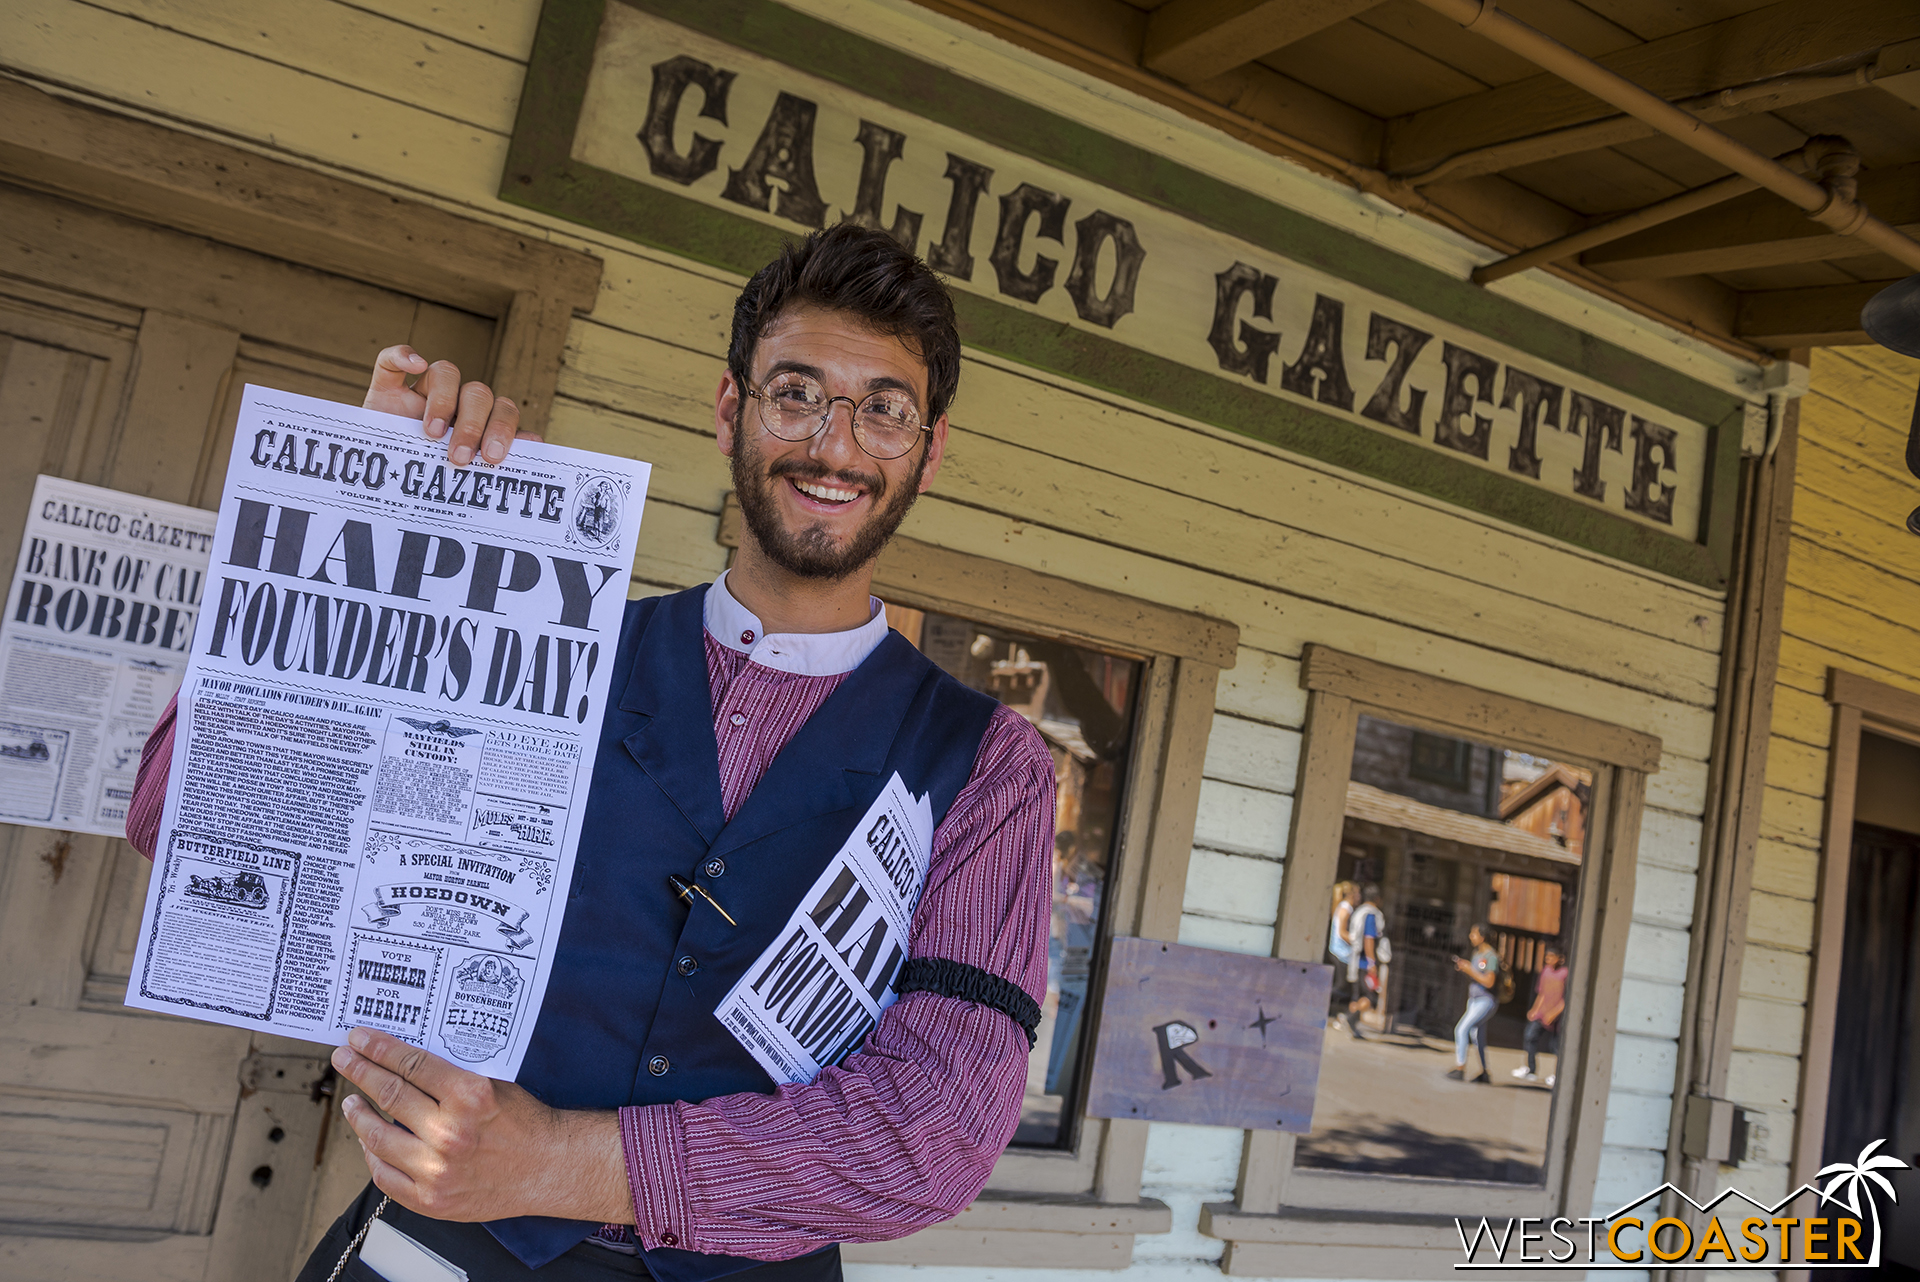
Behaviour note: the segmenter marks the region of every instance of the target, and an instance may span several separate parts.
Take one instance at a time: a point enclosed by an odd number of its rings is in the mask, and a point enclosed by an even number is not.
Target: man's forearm
[[[556,1141],[545,1162],[545,1176],[551,1208],[538,1213],[572,1219],[631,1225],[635,1219],[617,1111],[580,1111],[557,1112]]]

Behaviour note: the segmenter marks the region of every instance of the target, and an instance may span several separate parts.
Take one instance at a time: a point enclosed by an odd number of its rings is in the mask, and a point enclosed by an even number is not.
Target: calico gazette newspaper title
[[[601,660],[601,642],[591,629],[593,602],[625,569],[598,557],[614,550],[625,493],[614,480],[589,475],[573,486],[514,475],[510,468],[458,468],[411,451],[396,458],[347,438],[329,440],[323,430],[276,423],[255,431],[247,458],[253,466],[378,495],[387,507],[436,517],[429,528],[399,528],[397,539],[340,509],[240,497],[230,542],[219,554],[205,654],[263,670],[305,674],[424,694],[451,705],[469,701],[585,723],[590,713],[587,684]],[[572,555],[536,552],[448,525],[467,509],[492,521],[554,527]],[[549,627],[535,632],[499,622],[509,599],[534,608]]]
[[[1628,391],[1565,368],[1169,210],[819,77],[619,2],[607,4],[570,149],[572,161],[793,235],[844,221],[887,232],[945,276],[954,288],[1307,407],[1364,431],[1385,433],[1689,539],[1697,533],[1708,429]]]
[[[1869,1144],[1856,1161],[1828,1164],[1814,1178],[1770,1205],[1731,1187],[1703,1205],[1668,1182],[1609,1214],[1592,1217],[1514,1217],[1497,1226],[1489,1219],[1455,1221],[1465,1260],[1454,1265],[1456,1271],[1519,1269],[1634,1270],[1675,1266],[1721,1270],[1770,1270],[1809,1267],[1879,1269],[1883,1222],[1878,1198],[1897,1204],[1897,1193],[1884,1172],[1909,1169],[1901,1160],[1877,1152],[1882,1140]],[[1698,1213],[1693,1219],[1658,1213],[1662,1197],[1669,1194]],[[1789,1213],[1798,1203],[1805,1213]]]

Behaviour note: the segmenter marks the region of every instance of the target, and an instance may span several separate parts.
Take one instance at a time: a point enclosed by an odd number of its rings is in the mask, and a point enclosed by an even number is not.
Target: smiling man
[[[949,678],[889,627],[870,586],[875,557],[940,469],[961,355],[949,296],[932,271],[884,234],[842,225],[808,237],[754,276],[738,299],[714,420],[747,526],[734,566],[711,586],[628,603],[561,943],[518,1085],[478,1077],[385,1034],[356,1029],[333,1062],[394,1120],[350,1096],[342,1109],[364,1149],[373,1182],[324,1237],[300,1277],[323,1281],[387,1194],[382,1218],[483,1282],[494,1278],[829,1279],[841,1276],[837,1243],[892,1239],[955,1215],[977,1194],[1016,1126],[1045,980],[1055,782],[1046,745],[1020,716]],[[858,910],[806,894],[893,774],[932,805],[931,856],[891,1004],[862,1044],[808,1082],[776,1083],[713,1011],[798,914]],[[366,404],[419,418],[457,464],[506,457],[518,412],[450,367],[395,346],[379,356]],[[172,734],[171,708],[149,743],[128,832],[145,852],[154,846]],[[344,1276],[373,1276],[358,1259]]]

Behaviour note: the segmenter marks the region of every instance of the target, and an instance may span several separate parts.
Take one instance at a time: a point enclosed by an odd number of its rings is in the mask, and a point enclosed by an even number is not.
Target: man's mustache
[[[885,494],[886,484],[884,477],[878,473],[866,474],[845,470],[832,470],[815,460],[803,457],[787,457],[776,461],[767,468],[768,476],[774,478],[782,477],[819,483],[839,482],[849,486],[865,488],[876,500]]]

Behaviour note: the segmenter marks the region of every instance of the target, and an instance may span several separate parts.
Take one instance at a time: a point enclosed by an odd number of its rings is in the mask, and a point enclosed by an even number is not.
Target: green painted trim
[[[1732,574],[1741,464],[1741,448],[1744,432],[1744,406],[1737,406],[1729,415],[1714,425],[1707,460],[1707,473],[1703,478],[1702,505],[1699,521],[1704,543],[1721,586],[1730,581]]]
[[[1576,329],[1225,183],[767,0],[610,0],[627,4],[843,85],[1209,226],[1650,401],[1711,427],[1699,542],[1689,541],[1377,430],[1353,424],[1229,379],[963,291],[954,291],[963,343],[1354,471],[1708,588],[1724,588],[1730,568],[1742,401]],[[544,6],[502,179],[501,199],[748,276],[795,234],[571,159],[572,143],[606,0],[552,0]]]
[[[1072,369],[1079,380],[1122,396],[1192,418],[1569,542],[1607,556],[1703,585],[1720,587],[1726,579],[1709,548],[1453,457],[1422,444],[1354,424],[1252,387],[973,295],[955,295],[962,340],[971,347],[1047,370]],[[1737,462],[1738,433],[1732,435]]]

